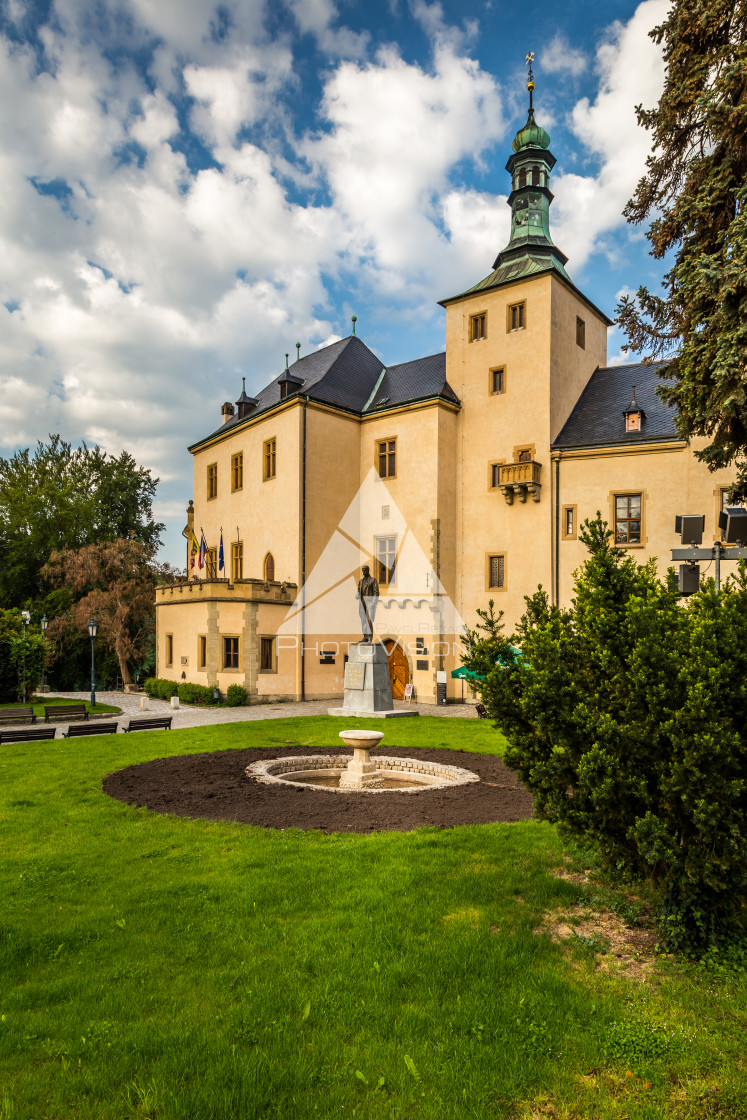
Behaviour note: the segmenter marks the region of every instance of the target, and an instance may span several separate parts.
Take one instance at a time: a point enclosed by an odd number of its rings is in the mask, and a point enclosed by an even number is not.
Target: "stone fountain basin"
[[[436,788],[450,787],[479,781],[479,776],[465,769],[416,759],[384,756],[370,756],[370,761],[376,764],[376,772],[386,784],[380,788],[347,789],[338,787],[337,782],[352,760],[350,755],[308,755],[258,761],[247,767],[245,773],[263,783],[290,785],[301,788],[341,794],[360,793],[373,794],[398,793],[415,793]],[[371,732],[378,739],[382,738],[379,733]]]

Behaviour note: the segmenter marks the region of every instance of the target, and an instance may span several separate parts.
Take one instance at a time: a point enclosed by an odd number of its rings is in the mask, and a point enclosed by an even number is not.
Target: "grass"
[[[121,709],[117,707],[97,702],[93,707],[88,699],[84,701],[61,697],[49,696],[43,697],[43,700],[33,696],[31,705],[36,716],[44,716],[44,705],[68,705],[85,703],[86,709],[92,714],[120,713]],[[29,706],[26,702],[12,702],[10,703],[0,704],[0,711]],[[2,1116],[0,1112],[0,1120],[2,1120]]]
[[[582,901],[587,911],[596,905],[590,889],[551,874],[569,858],[553,828],[538,822],[362,836],[281,831],[160,816],[107,799],[99,787],[107,772],[149,758],[214,749],[293,744],[335,746],[340,720],[316,717],[101,738],[2,747],[0,755],[0,892],[0,1120],[236,1120],[330,1118],[599,1118],[603,1120],[741,1120],[747,1112],[747,1076],[744,1069],[745,979],[661,959],[645,984],[595,967],[600,952],[585,939],[568,948],[537,932],[547,915]],[[386,726],[387,742],[501,753],[502,739],[484,722],[422,717]]]

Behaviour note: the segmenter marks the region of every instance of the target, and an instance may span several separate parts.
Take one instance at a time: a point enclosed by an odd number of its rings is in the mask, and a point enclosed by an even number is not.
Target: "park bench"
[[[0,721],[5,722],[14,722],[26,719],[30,719],[33,725],[36,721],[36,715],[34,714],[33,707],[29,706],[27,707],[20,707],[9,709],[4,709],[0,710]]]
[[[54,739],[56,732],[56,727],[39,726],[30,728],[2,731],[0,731],[0,744]]]
[[[49,722],[50,718],[58,718],[67,719],[79,717],[87,721],[89,717],[89,713],[84,703],[79,704],[59,705],[44,705],[45,722]]]
[[[479,719],[488,719],[488,714],[484,705],[480,703],[475,705],[478,720]]]
[[[124,732],[160,729],[166,730],[171,729],[172,719],[171,715],[170,716],[155,717],[135,719],[131,719],[128,725],[123,727]]]
[[[92,735],[113,734],[117,731],[117,723],[112,721],[103,723],[92,723],[71,725],[66,732],[63,733],[63,737],[76,737]]]

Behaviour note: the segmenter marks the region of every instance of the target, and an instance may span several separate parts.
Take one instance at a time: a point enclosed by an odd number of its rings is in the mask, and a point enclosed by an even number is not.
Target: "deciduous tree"
[[[39,442],[33,453],[28,449],[17,452],[9,459],[0,458],[0,605],[18,606],[39,595],[43,584],[42,570],[53,550],[78,549],[91,544],[130,535],[147,546],[158,546],[163,525],[152,520],[152,508],[157,482],[146,468],[138,467],[130,453],[124,451],[117,457],[105,454],[99,447],[89,448],[84,444],[77,449],[54,434],[47,445]]]
[[[123,683],[131,682],[129,661],[145,659],[152,632],[156,583],[173,580],[173,571],[166,565],[157,565],[153,559],[153,547],[133,539],[119,539],[114,541],[87,545],[80,549],[54,551],[44,572],[53,585],[68,588],[77,598],[67,616],[54,620],[49,627],[50,636],[53,640],[70,625],[84,632],[92,615],[97,619],[100,637],[115,651]]]

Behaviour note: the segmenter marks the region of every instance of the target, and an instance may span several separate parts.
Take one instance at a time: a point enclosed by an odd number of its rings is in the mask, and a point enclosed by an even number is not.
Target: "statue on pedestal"
[[[362,577],[358,584],[357,598],[359,605],[359,610],[364,642],[373,642],[373,626],[379,595],[379,586],[377,581],[370,573],[369,566],[365,565],[362,568]]]

